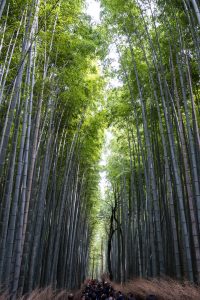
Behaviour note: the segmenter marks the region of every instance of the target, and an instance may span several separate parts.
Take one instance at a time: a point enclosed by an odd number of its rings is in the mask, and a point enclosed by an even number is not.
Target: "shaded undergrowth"
[[[128,282],[124,285],[112,283],[113,288],[117,291],[121,291],[123,294],[128,295],[129,293],[133,293],[137,300],[144,300],[148,294],[152,294],[156,295],[158,300],[200,300],[200,286],[191,283],[186,281],[182,283],[174,280],[168,279],[153,279],[149,280],[145,279],[135,279]],[[57,291],[54,290],[50,287],[43,289],[36,289],[31,293],[17,299],[24,300],[64,300],[68,298],[69,291],[65,290]],[[82,289],[74,293],[74,300],[78,300],[81,299],[81,292],[84,287]],[[8,300],[10,297],[5,293],[0,294],[0,300]]]
[[[141,300],[145,299],[147,295],[152,294],[156,295],[159,300],[187,300],[200,300],[200,286],[195,285],[190,282],[185,282],[181,283],[177,281],[169,279],[166,280],[162,279],[154,279],[150,280],[142,279],[136,279],[130,281],[123,286],[118,284],[113,284],[114,290],[121,290],[124,294],[133,293],[136,297],[137,300]]]
[[[66,290],[55,290],[50,287],[46,287],[48,288],[41,289],[37,289],[32,292],[33,293],[23,295],[22,297],[18,297],[18,300],[54,300],[52,299],[59,300],[63,300],[68,299],[68,296],[70,292]],[[0,300],[9,300],[10,298],[11,297],[6,294],[8,293],[1,293],[0,298]],[[81,293],[80,291],[76,291],[74,294],[74,299],[80,299],[81,295]]]

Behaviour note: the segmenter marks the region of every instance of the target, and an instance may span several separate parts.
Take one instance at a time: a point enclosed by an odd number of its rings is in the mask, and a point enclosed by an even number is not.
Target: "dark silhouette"
[[[146,300],[157,300],[157,297],[154,295],[150,295],[146,297]]]
[[[132,293],[130,293],[128,297],[128,300],[136,300],[136,299]]]
[[[124,296],[122,295],[121,291],[118,291],[118,295],[117,300],[124,300]]]

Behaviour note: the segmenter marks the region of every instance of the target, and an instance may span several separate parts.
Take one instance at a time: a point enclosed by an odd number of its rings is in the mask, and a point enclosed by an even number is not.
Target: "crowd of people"
[[[137,297],[132,293],[130,293],[126,295],[119,291],[114,290],[112,286],[109,282],[103,281],[94,280],[90,280],[87,284],[82,291],[81,300],[137,300]],[[157,299],[155,295],[148,295],[145,300],[157,300]],[[69,300],[73,300],[73,296],[71,293],[68,298]]]
[[[90,280],[84,290],[82,296],[81,300],[111,300],[115,299],[124,300],[124,298],[121,292],[119,291],[117,295],[116,294],[113,288],[110,283],[106,282],[99,282],[96,280]]]

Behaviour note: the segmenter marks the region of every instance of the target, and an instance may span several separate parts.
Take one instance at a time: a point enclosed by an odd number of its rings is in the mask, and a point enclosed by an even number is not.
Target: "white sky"
[[[97,25],[101,23],[100,14],[101,14],[101,10],[100,1],[98,0],[86,0],[86,12],[90,17],[91,15],[92,23],[92,24]],[[117,71],[119,68],[119,59],[115,44],[111,44],[109,48],[109,52],[108,57],[111,61],[111,67],[112,69]],[[122,85],[122,84],[117,77],[115,78],[111,78],[109,83],[108,84],[108,88],[117,87]]]
[[[110,146],[111,141],[113,136],[112,132],[108,129],[107,128],[105,135],[105,141],[104,146],[102,152],[100,164],[102,167],[106,166],[108,157],[109,157],[111,153]],[[100,180],[99,185],[101,193],[102,200],[103,199],[105,199],[105,193],[107,188],[109,184],[107,180],[107,176],[106,171],[101,171],[100,174],[101,179]]]
[[[100,2],[95,0],[86,0],[86,13],[91,16],[92,20],[95,24],[99,24],[101,22],[100,19],[100,10],[101,12],[100,6]]]
[[[92,22],[92,24],[97,25],[101,23],[100,16],[101,11],[100,2],[97,0],[86,0],[86,13],[91,16]],[[111,130],[107,129],[105,133],[105,141],[103,149],[100,164],[101,166],[105,166],[107,164],[107,160],[109,156],[111,153],[110,149],[110,145],[112,138],[113,134],[112,134]],[[119,69],[119,58],[117,52],[115,44],[111,44],[109,48],[109,52],[108,57],[112,62],[111,63],[111,67],[114,71]],[[107,188],[109,184],[106,177],[106,171],[102,171],[101,173],[100,171],[100,177],[101,177],[99,185],[102,199],[105,199],[105,193]],[[120,87],[122,84],[117,77],[115,78],[111,78],[109,83],[108,84],[107,88]]]

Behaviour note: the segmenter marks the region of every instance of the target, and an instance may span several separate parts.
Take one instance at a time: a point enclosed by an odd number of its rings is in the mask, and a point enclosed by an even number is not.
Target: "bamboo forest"
[[[81,296],[65,296],[65,291],[78,291],[86,279],[97,280],[99,288],[103,277],[120,291],[132,281],[136,280],[135,287],[145,281],[150,293],[157,294],[157,299],[200,299],[200,92],[200,0],[0,0],[0,295],[0,299],[56,299],[56,294],[37,297],[37,291],[64,291],[59,299],[147,299],[141,289],[140,298],[128,298],[122,295],[117,298],[109,298]],[[176,297],[169,296],[175,285],[183,288],[187,285],[189,293],[179,298],[180,290]],[[165,296],[159,296],[159,292],[164,283],[168,281],[169,289]]]

